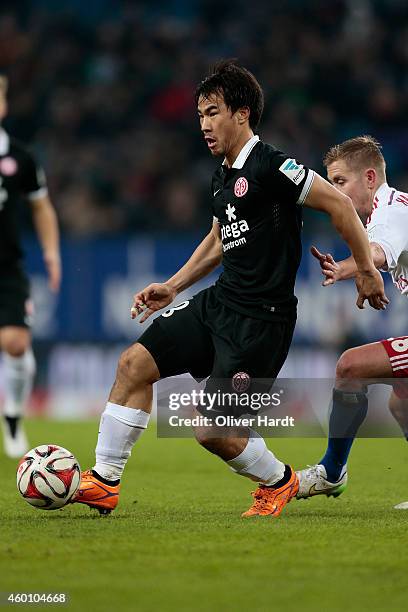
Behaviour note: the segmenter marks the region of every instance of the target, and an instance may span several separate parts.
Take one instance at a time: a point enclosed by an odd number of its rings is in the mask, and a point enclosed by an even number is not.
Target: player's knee
[[[336,368],[336,378],[342,380],[353,379],[358,378],[363,376],[360,360],[355,349],[348,349],[342,354],[337,363]]]
[[[3,352],[13,357],[22,357],[30,347],[31,343],[31,339],[29,331],[27,329],[18,327],[10,326],[12,327],[3,327],[0,331],[0,347]]]
[[[118,364],[118,375],[127,379],[134,385],[143,384],[149,384],[157,381],[159,379],[157,368],[153,359],[147,351],[142,345],[135,343],[121,354]]]
[[[10,337],[6,339],[8,340],[3,341],[2,346],[2,350],[6,353],[12,357],[20,357],[29,349],[29,344],[24,338],[16,337],[14,338]]]

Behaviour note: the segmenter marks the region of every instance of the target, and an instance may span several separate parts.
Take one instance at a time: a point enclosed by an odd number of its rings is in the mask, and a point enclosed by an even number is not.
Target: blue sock
[[[368,406],[368,401],[366,392],[354,392],[342,391],[333,389],[333,405],[330,417],[329,426],[329,433],[327,450],[324,456],[319,462],[325,467],[328,480],[332,482],[336,482],[340,478],[342,470],[346,463],[355,437],[360,426],[366,417]]]

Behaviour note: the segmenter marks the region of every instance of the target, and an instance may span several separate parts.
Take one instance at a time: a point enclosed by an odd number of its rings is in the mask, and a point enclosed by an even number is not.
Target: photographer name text
[[[221,427],[273,427],[295,427],[295,421],[294,417],[287,416],[283,417],[273,418],[264,415],[260,415],[244,417],[235,417],[228,415],[219,415],[211,417],[198,415],[193,417],[184,417],[177,415],[171,415],[169,418],[169,425],[172,427],[210,427],[215,425]]]

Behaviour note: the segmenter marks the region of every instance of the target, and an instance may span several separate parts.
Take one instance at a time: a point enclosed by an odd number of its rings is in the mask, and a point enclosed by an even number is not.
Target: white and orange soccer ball
[[[70,451],[57,445],[49,444],[36,447],[26,453],[19,463],[17,471],[17,488],[24,499],[31,505],[41,509],[48,510],[58,509],[69,503],[79,488],[81,473],[79,463]]]

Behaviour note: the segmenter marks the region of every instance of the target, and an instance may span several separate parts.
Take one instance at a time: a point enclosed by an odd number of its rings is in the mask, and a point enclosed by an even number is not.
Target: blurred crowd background
[[[224,0],[139,0],[127,1],[101,0],[21,0],[17,3],[3,0],[0,9],[0,69],[10,76],[9,115],[5,124],[11,133],[33,146],[45,167],[52,196],[64,234],[74,236],[106,235],[122,232],[171,232],[200,231],[210,223],[210,177],[215,165],[200,134],[193,97],[195,86],[221,57],[236,57],[253,71],[264,87],[266,99],[265,114],[259,132],[262,137],[322,173],[321,157],[331,144],[360,133],[374,134],[383,144],[391,179],[402,189],[408,189],[408,2],[404,0],[285,0],[228,1]]]

